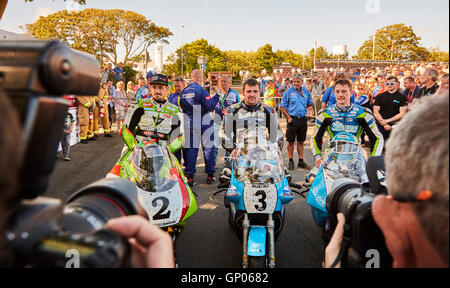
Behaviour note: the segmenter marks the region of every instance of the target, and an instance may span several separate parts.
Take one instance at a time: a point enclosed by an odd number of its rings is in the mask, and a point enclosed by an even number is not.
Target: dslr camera
[[[343,268],[391,268],[393,260],[386,246],[384,237],[381,231],[373,219],[371,206],[374,199],[377,195],[387,195],[387,190],[385,184],[385,165],[383,156],[379,156],[370,158],[367,163],[366,171],[370,182],[361,184],[354,180],[347,178],[336,180],[333,184],[332,191],[327,197],[326,206],[329,216],[330,231],[334,233],[337,223],[337,214],[340,213],[344,214],[346,221],[344,229],[343,243],[338,258],[341,262]]]
[[[64,118],[70,103],[60,96],[65,95],[97,95],[100,85],[98,62],[93,56],[72,50],[60,42],[32,41],[0,41],[0,89],[4,90],[17,111],[21,122],[22,134],[21,142],[25,152],[21,164],[20,181],[19,188],[14,197],[9,200],[8,207],[13,207],[6,229],[1,236],[4,244],[1,252],[0,267],[130,267],[130,248],[128,242],[112,231],[106,230],[105,226],[109,219],[130,215],[141,215],[148,218],[145,211],[139,204],[137,197],[137,189],[133,183],[120,179],[103,179],[92,184],[75,193],[64,203],[57,199],[40,197],[46,190],[55,164],[58,145],[63,130]],[[73,266],[68,266],[68,259],[78,258],[77,263],[73,262]]]

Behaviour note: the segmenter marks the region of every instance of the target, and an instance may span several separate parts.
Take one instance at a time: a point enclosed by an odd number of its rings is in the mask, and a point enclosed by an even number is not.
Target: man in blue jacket
[[[219,133],[220,129],[222,125],[223,117],[225,110],[232,105],[240,102],[239,93],[231,88],[231,79],[229,75],[221,74],[220,77],[220,88],[222,93],[221,98],[219,102],[215,107],[214,130],[215,149],[214,154],[214,163],[218,162],[217,161],[218,153],[220,144]],[[228,160],[230,153],[226,150],[225,156],[225,160]]]
[[[220,99],[217,86],[211,87],[214,94],[213,98],[205,88],[200,85],[203,83],[203,72],[199,70],[193,70],[191,73],[191,83],[181,92],[180,101],[180,105],[182,110],[185,115],[185,123],[188,122],[185,127],[186,135],[186,141],[183,149],[183,153],[186,166],[184,173],[188,180],[190,186],[194,186],[194,177],[196,170],[196,163],[198,154],[198,150],[201,142],[205,163],[205,172],[207,175],[207,184],[211,184],[215,182],[214,172],[215,174],[214,151],[214,132],[213,121],[210,112],[213,112]]]

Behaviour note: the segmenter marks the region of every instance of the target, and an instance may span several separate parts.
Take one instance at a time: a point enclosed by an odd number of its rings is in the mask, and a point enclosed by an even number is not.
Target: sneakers
[[[294,164],[295,166],[293,159],[290,159],[289,162],[288,166],[288,170],[294,170]]]
[[[209,185],[213,184],[216,180],[216,179],[213,174],[209,174],[211,175],[208,175],[207,180],[207,184]]]
[[[79,142],[82,144],[89,144],[88,140],[86,139],[84,139]]]
[[[311,170],[311,168],[307,163],[302,160],[301,161],[299,160],[298,164],[298,168],[306,169],[307,170]]]
[[[104,137],[111,138],[114,136],[109,133],[106,134],[104,134]]]
[[[62,159],[65,161],[70,161],[70,158],[68,156],[64,156]]]

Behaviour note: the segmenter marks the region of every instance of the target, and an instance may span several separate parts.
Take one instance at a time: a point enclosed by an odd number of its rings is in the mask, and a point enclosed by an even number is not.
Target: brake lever
[[[304,198],[305,200],[306,198],[306,196],[304,194],[309,192],[309,190],[302,191],[292,190],[290,191]]]
[[[229,189],[226,188],[224,188],[214,193],[213,196],[217,196],[219,194],[223,192],[225,192]]]

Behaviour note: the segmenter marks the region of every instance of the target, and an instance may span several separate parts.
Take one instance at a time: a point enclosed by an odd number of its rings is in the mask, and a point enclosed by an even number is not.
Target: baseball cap
[[[168,77],[166,75],[160,74],[156,74],[152,76],[150,80],[150,85],[157,84],[165,85],[168,86]]]

